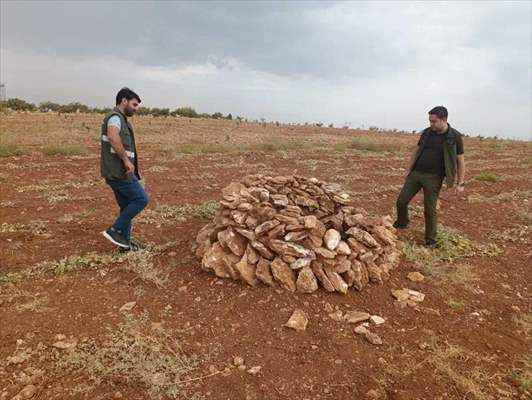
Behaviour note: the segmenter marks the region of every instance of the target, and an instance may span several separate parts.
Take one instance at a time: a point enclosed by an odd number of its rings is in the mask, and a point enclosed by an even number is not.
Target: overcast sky
[[[127,85],[138,92],[145,106],[171,107],[189,105],[202,112],[222,112],[254,118],[292,122],[304,121],[416,130],[427,126],[427,111],[435,105],[444,105],[450,110],[449,122],[461,131],[470,134],[510,136],[530,140],[532,136],[531,120],[532,100],[531,68],[532,64],[531,2],[290,2],[133,2],[46,2],[1,1],[0,80],[7,84],[7,97],[20,97],[37,103],[46,100],[62,102],[79,101],[89,105],[112,106],[117,89]]]

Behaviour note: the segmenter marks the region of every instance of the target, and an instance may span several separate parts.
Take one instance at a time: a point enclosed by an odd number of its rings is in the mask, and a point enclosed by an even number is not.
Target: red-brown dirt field
[[[411,202],[411,226],[398,234],[406,249],[399,266],[383,285],[373,284],[360,292],[350,289],[347,295],[322,291],[309,295],[222,279],[202,270],[194,254],[196,234],[210,216],[223,187],[250,174],[311,176],[340,184],[351,193],[356,205],[375,215],[394,215],[395,200],[402,184],[408,156],[419,138],[414,134],[206,119],[133,117],[141,170],[151,202],[135,223],[134,234],[150,247],[138,253],[119,254],[100,234],[113,222],[118,210],[111,191],[99,174],[99,138],[102,116],[89,114],[13,113],[0,115],[0,130],[8,146],[16,146],[21,154],[0,157],[0,399],[12,399],[25,387],[35,399],[313,399],[446,399],[530,399],[532,387],[531,318],[531,291],[530,208],[532,148],[529,142],[464,137],[467,187],[462,194],[452,189],[442,190],[439,205],[441,249],[426,250],[421,246],[424,226],[422,193]],[[381,337],[384,344],[375,346],[353,332],[356,325],[337,321],[328,316],[334,311],[358,310],[383,317],[385,322],[370,329]],[[390,291],[406,287],[426,294],[417,307],[400,307]],[[306,331],[295,331],[283,326],[295,309],[302,309],[310,316]],[[416,270],[426,277],[421,283],[408,280],[407,274]],[[237,368],[233,358],[242,357],[246,368]],[[119,309],[129,302],[136,302],[131,310]],[[254,374],[247,371],[256,365],[262,368]]]

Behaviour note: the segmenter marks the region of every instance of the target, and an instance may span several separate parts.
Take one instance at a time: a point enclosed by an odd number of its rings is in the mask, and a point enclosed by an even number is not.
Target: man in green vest
[[[116,94],[116,107],[103,120],[101,128],[101,174],[113,191],[120,210],[119,215],[112,226],[102,233],[105,238],[123,250],[138,250],[139,244],[131,240],[132,219],[145,208],[148,203],[149,199],[141,183],[138,165],[138,156],[133,129],[127,117],[132,117],[139,107],[141,101],[139,96],[128,88],[123,88]]]
[[[417,146],[410,159],[405,182],[396,202],[397,216],[394,227],[398,229],[406,229],[409,223],[408,214],[408,205],[412,198],[422,189],[424,197],[425,238],[425,246],[432,248],[436,246],[437,224],[437,201],[443,181],[450,187],[456,187],[457,194],[463,192],[464,188],[465,166],[462,135],[447,122],[448,112],[444,106],[438,106],[429,111],[429,117],[430,127],[423,130]]]

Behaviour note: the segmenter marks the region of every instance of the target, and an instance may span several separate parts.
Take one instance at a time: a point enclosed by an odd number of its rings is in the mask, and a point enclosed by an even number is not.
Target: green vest
[[[445,138],[443,144],[444,161],[445,167],[445,182],[448,187],[452,187],[455,186],[457,166],[457,147],[456,143],[457,137],[462,134],[448,124],[448,131],[444,135]],[[422,152],[424,147],[424,142],[426,139],[426,134],[430,131],[430,127],[423,130],[421,137],[421,142],[419,145],[412,168],[414,166]]]
[[[101,128],[101,160],[100,164],[102,177],[113,180],[132,180],[131,176],[126,175],[126,171],[123,162],[117,155],[111,144],[107,135],[107,125],[108,121],[112,116],[116,115],[120,118],[121,126],[119,134],[123,145],[129,158],[133,163],[135,167],[135,176],[140,179],[138,167],[138,157],[133,129],[127,120],[126,116],[116,107],[112,112],[107,115],[103,120]]]

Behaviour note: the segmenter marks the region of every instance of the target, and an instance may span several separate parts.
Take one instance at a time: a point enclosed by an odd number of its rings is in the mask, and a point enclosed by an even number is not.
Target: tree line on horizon
[[[91,113],[106,114],[112,111],[112,108],[108,107],[103,108],[87,106],[79,102],[73,102],[66,104],[61,104],[49,101],[42,102],[37,105],[18,98],[12,98],[0,102],[0,111],[13,110],[11,111],[46,112],[71,113]],[[203,118],[222,119],[233,120],[231,112],[225,116],[221,112],[216,112],[212,114],[204,113],[198,113],[194,108],[187,106],[179,107],[171,111],[170,108],[146,107],[140,106],[137,115],[168,116],[176,116],[192,118]],[[235,117],[239,120],[243,120],[243,117]]]

